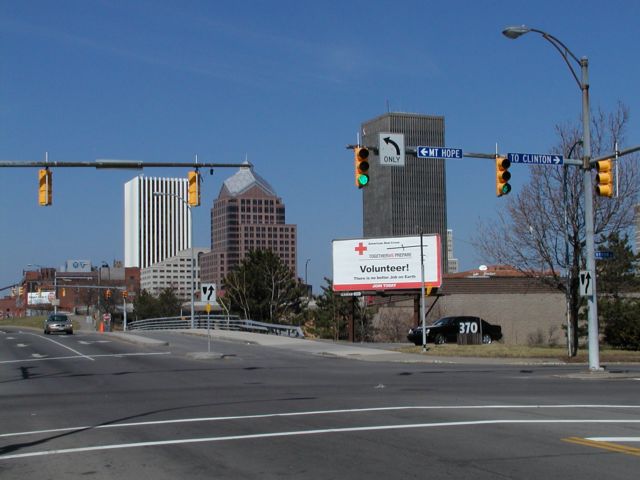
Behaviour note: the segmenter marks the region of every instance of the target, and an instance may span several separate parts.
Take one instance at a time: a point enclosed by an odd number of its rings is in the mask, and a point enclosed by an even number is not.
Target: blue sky
[[[331,273],[331,239],[362,236],[362,194],[353,185],[353,157],[344,146],[355,142],[360,123],[388,110],[445,115],[446,145],[473,152],[516,152],[547,153],[556,142],[554,125],[580,119],[580,91],[559,54],[539,36],[532,33],[512,42],[500,34],[505,25],[524,24],[555,34],[578,56],[589,57],[592,106],[611,110],[619,99],[632,109],[626,146],[640,144],[640,65],[638,61],[640,1],[343,1],[339,2],[259,1],[18,1],[0,0],[0,160],[41,160],[84,161],[106,158],[175,162],[192,161],[236,163],[248,158],[284,199],[288,223],[298,224],[298,272],[301,278],[308,258],[308,276],[316,292]],[[123,185],[134,173],[88,169],[55,169],[53,207],[37,206],[37,169],[0,169],[0,287],[19,281],[28,263],[59,267],[68,259],[90,259],[94,264],[123,258]],[[448,225],[454,230],[455,253],[465,270],[484,263],[470,244],[478,225],[491,219],[509,198],[495,198],[493,162],[470,158],[447,162]],[[204,178],[202,206],[194,211],[195,246],[210,245],[210,208],[223,183],[236,169],[219,169]],[[513,166],[513,196],[528,175],[526,166]],[[148,169],[145,176],[186,176],[186,169]]]

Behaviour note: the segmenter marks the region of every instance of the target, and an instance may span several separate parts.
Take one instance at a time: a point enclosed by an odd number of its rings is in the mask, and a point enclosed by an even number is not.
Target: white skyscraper
[[[145,268],[164,259],[175,256],[179,252],[192,247],[189,224],[190,220],[188,208],[185,202],[188,198],[188,180],[180,178],[163,178],[145,177],[141,175],[126,183],[124,189],[124,219],[125,267],[134,267]],[[159,192],[163,195],[153,195]]]

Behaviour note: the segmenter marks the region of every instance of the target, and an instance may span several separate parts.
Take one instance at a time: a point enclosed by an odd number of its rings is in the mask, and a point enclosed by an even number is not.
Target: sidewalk
[[[384,348],[362,344],[357,344],[300,338],[245,332],[211,329],[210,333],[212,339],[246,343],[328,357],[343,358],[374,362],[382,361],[387,362],[411,363],[448,364],[504,365],[563,365],[564,363],[556,360],[528,358],[490,358],[433,356],[429,354],[418,354],[404,353],[393,350],[394,345],[386,344]],[[104,334],[114,336],[123,340],[146,345],[167,345],[167,342],[151,339],[135,333],[125,332],[113,332]],[[180,333],[188,335],[207,336],[207,329],[179,330]]]

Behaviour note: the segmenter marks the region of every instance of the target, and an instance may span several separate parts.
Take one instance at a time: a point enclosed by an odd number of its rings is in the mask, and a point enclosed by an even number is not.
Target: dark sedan
[[[489,344],[502,338],[501,326],[493,325],[478,317],[466,316],[442,317],[433,324],[426,326],[427,334],[426,341],[436,344],[443,344],[449,342],[456,343],[459,334],[474,334],[479,333],[483,344]],[[423,339],[422,326],[410,328],[407,338],[416,345],[422,345]]]

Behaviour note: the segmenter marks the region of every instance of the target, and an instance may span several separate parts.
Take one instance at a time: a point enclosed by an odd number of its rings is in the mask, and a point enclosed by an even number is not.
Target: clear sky
[[[538,35],[531,33],[513,42],[500,34],[507,25],[526,24],[557,36],[578,56],[589,57],[592,106],[611,110],[619,100],[630,106],[632,119],[626,146],[640,144],[640,27],[640,1],[522,1],[403,1],[223,1],[197,0],[154,1],[78,0],[38,1],[0,0],[0,160],[41,160],[84,161],[106,158],[172,162],[189,161],[236,163],[248,158],[286,203],[288,223],[298,224],[298,274],[304,278],[305,260],[315,293],[331,273],[331,240],[362,236],[362,194],[353,185],[353,156],[344,146],[355,142],[360,123],[391,110],[446,116],[446,145],[470,152],[512,152],[547,153],[556,142],[554,125],[579,120],[581,106],[580,91],[558,52]],[[123,184],[135,174],[129,171],[97,171],[93,169],[53,169],[53,207],[37,206],[37,169],[0,169],[0,287],[19,281],[28,263],[59,267],[68,259],[90,259],[94,264],[123,258]],[[479,224],[493,217],[509,198],[496,199],[492,161],[468,159],[447,161],[448,226],[454,230],[455,253],[465,270],[485,262],[469,244]],[[210,246],[210,208],[223,183],[236,169],[219,169],[204,178],[202,206],[194,210],[195,246]],[[526,166],[513,166],[513,196],[528,176]],[[186,177],[187,169],[148,169],[144,175]]]

